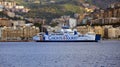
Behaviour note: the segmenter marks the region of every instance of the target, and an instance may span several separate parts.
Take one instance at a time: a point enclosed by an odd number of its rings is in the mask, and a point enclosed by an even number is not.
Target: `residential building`
[[[110,38],[111,39],[116,38],[120,38],[120,27],[116,27],[108,26],[92,26],[94,27],[88,26],[78,26],[77,29],[77,31],[81,33],[81,34],[85,34],[89,32],[96,32],[94,33],[99,34],[104,38]]]
[[[13,2],[1,1],[0,0],[0,5],[2,5],[6,8],[12,8],[17,5],[17,3],[13,1]]]
[[[59,18],[53,19],[51,23],[52,25],[52,23],[56,23],[60,26],[70,26],[68,27],[72,28],[77,26],[77,19],[73,18],[72,18],[69,16],[62,16]]]
[[[23,20],[18,20],[16,21],[12,20],[13,27],[14,26],[25,26],[25,21]]]
[[[3,7],[4,8],[1,4],[0,6],[0,12],[3,11]]]
[[[1,38],[1,40],[29,40],[35,35],[38,33],[39,33],[39,28],[34,26],[30,27],[24,27],[26,26],[22,27],[15,27],[17,28],[11,27],[3,27],[1,35],[2,35]]]
[[[94,27],[94,31],[96,34],[100,34],[103,38],[104,34],[104,29],[100,26],[96,26]]]
[[[91,13],[90,15],[93,19],[91,21],[92,24],[120,24],[120,4],[119,6],[120,2],[112,4],[110,4],[112,5],[108,8],[104,10],[100,9],[101,10],[97,10]]]
[[[104,38],[110,38],[111,39],[116,38],[120,38],[120,27],[115,27],[109,26],[105,26],[103,27],[104,31]]]
[[[114,28],[109,28],[108,31],[108,38],[115,38],[116,36],[116,29]]]
[[[18,6],[18,5],[13,8],[17,9],[24,9],[24,6]]]
[[[0,18],[0,26],[5,26],[10,27],[12,25],[12,21],[6,18]]]
[[[77,25],[77,20],[73,18],[70,18],[69,21],[69,27],[71,28],[75,28]]]
[[[85,34],[89,32],[91,30],[87,28],[89,27],[85,26],[78,26],[77,29],[77,31],[81,33],[81,34]]]

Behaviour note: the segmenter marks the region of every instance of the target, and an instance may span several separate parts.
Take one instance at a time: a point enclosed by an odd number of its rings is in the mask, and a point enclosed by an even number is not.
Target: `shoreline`
[[[35,42],[32,40],[0,40],[0,42]],[[101,41],[119,41],[120,39],[100,39],[102,40],[98,40]],[[44,42],[44,41],[43,40],[43,42]]]
[[[0,42],[32,42],[32,40],[0,40]]]

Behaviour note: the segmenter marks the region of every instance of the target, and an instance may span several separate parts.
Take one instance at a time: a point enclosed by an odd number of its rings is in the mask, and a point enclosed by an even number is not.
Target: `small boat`
[[[33,38],[34,41],[39,42],[97,42],[101,39],[101,35],[97,34],[96,34],[93,32],[89,32],[85,34],[81,34],[75,30],[72,30],[68,28],[63,27],[65,28],[62,28],[60,32],[48,33],[49,32],[43,33],[39,33],[35,36]]]

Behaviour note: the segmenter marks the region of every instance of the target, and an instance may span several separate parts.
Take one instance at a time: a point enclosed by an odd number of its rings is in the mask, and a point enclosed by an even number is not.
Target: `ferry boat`
[[[93,32],[89,32],[85,34],[84,35],[80,33],[75,30],[72,30],[68,28],[64,27],[63,26],[60,32],[48,33],[50,32],[43,33],[39,33],[35,36],[33,38],[34,41],[39,42],[97,42],[101,39],[101,35],[97,34],[96,34]]]

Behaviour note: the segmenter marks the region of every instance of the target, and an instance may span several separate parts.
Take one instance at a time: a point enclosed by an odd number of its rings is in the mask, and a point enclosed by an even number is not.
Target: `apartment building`
[[[16,21],[12,20],[12,25],[15,26],[25,26],[25,21],[23,20],[18,20]]]
[[[88,26],[78,26],[77,29],[77,31],[81,33],[81,34],[85,34],[89,32],[93,32],[94,30],[92,27]]]
[[[104,28],[104,37],[107,38],[113,39],[114,38],[120,38],[120,27],[117,27],[107,26],[102,27]]]
[[[1,1],[0,0],[0,5],[2,5],[6,8],[12,8],[17,5],[17,3],[13,1],[13,2]]]
[[[115,28],[112,28],[108,29],[108,38],[115,38],[116,36],[115,30],[117,30]]]
[[[8,19],[4,18],[0,18],[0,26],[5,26],[10,27],[12,25],[12,21]]]
[[[1,31],[1,40],[29,40],[35,35],[38,33],[39,33],[39,28],[34,26],[30,27],[15,27],[17,28],[11,27],[3,27],[3,29]]]
[[[103,38],[104,34],[104,29],[100,26],[96,26],[94,27],[94,31],[96,34],[100,34]]]
[[[81,34],[85,34],[89,32],[96,32],[94,33],[99,34],[104,38],[110,38],[111,39],[116,38],[120,38],[120,27],[116,27],[108,26],[96,26],[92,27],[88,26],[78,26],[77,29],[77,31],[81,33]]]
[[[4,8],[1,4],[0,6],[0,12],[3,11],[3,7]]]
[[[90,21],[93,23],[91,24],[120,24],[120,4],[119,6],[120,2],[117,3],[111,4],[112,5],[108,8],[104,10],[101,10],[101,9],[94,12],[89,15],[94,19]]]

